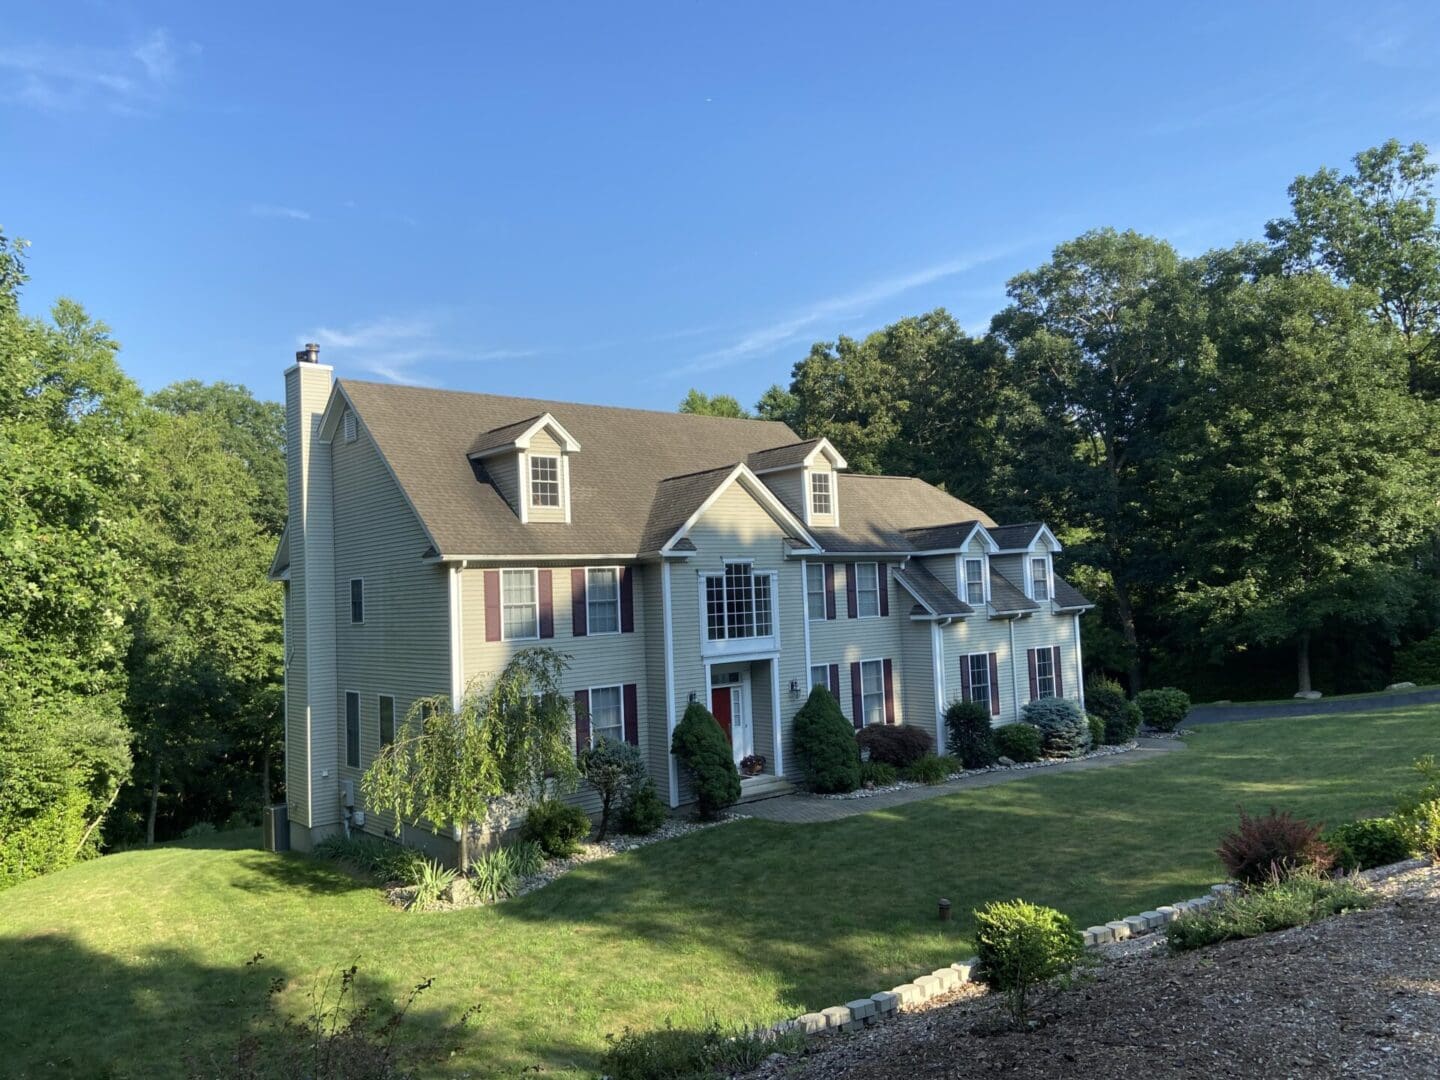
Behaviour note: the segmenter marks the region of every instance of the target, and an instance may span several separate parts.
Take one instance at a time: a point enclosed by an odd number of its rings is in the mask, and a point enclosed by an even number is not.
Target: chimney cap
[[[319,346],[318,343],[306,343],[303,349],[297,351],[296,356],[297,362],[318,363]]]

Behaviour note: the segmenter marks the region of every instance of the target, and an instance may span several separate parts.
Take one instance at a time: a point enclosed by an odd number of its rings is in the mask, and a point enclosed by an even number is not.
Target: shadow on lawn
[[[4,971],[5,1006],[0,1011],[0,1045],[4,1045],[4,1075],[225,1077],[239,1042],[249,1034],[271,1041],[296,1037],[281,1030],[284,1014],[303,1019],[310,1007],[310,995],[350,962],[338,956],[333,970],[303,971],[286,965],[283,958],[264,957],[249,965],[209,966],[176,949],[155,950],[126,961],[91,949],[66,934],[0,939],[0,971]],[[478,1015],[475,1028],[457,1030],[458,1010],[426,1009],[423,994],[405,1019],[400,1036],[403,1062],[410,1067],[441,1062],[454,1053],[471,1063],[484,1065],[486,1015]],[[357,979],[357,1003],[376,1002],[380,1019],[404,1000],[411,987],[369,977],[362,966]],[[593,1054],[557,1038],[542,1050],[546,1061],[583,1061]],[[271,981],[286,983],[283,1015],[269,992]],[[436,991],[443,988],[445,973],[436,971]]]
[[[319,895],[335,895],[362,889],[375,889],[371,880],[352,871],[342,864],[298,852],[277,853],[257,851],[238,856],[238,863],[248,874],[232,883],[233,887],[254,893],[289,893],[298,889]]]

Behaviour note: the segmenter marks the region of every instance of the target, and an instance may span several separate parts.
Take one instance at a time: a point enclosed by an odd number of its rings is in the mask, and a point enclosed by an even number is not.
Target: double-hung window
[[[811,503],[810,507],[812,516],[827,516],[833,514],[832,481],[831,473],[827,472],[816,471],[810,473],[810,495]]]
[[[350,621],[354,624],[360,624],[364,622],[364,581],[360,577],[350,580]]]
[[[1049,600],[1051,596],[1049,569],[1049,562],[1047,558],[1033,558],[1032,566],[1033,599],[1043,602]]]
[[[978,608],[984,604],[984,559],[966,558],[964,562],[965,570],[965,598],[967,603]]]
[[[378,700],[379,728],[379,742],[382,747],[391,744],[395,741],[395,727],[394,714],[395,700],[393,696],[381,695]]]
[[[1056,696],[1056,685],[1054,663],[1054,651],[1048,647],[1034,650],[1036,673],[1036,685],[1039,698],[1050,698]]]
[[[857,616],[861,618],[874,617],[880,615],[878,563],[858,563],[854,565],[857,578],[856,584]]]
[[[818,686],[826,688],[827,690],[831,689],[829,679],[829,672],[828,665],[822,664],[817,665],[812,665],[810,669],[810,687],[812,689]]]
[[[622,688],[618,686],[591,688],[589,693],[590,711],[590,734],[592,746],[597,744],[602,738],[613,743],[624,743],[624,725],[622,697]]]
[[[883,671],[883,664],[881,660],[861,661],[862,708],[865,724],[883,724],[885,720],[885,701]]]
[[[591,635],[613,633],[618,633],[620,629],[620,610],[619,571],[614,567],[587,569],[586,584],[586,603],[587,633]]]
[[[965,659],[968,666],[970,701],[983,703],[990,710],[992,699],[992,689],[990,677],[989,654],[969,654]]]
[[[748,562],[726,563],[723,574],[705,575],[706,638],[711,641],[765,637],[773,635],[772,606],[772,579],[770,574],[755,573]]]
[[[537,638],[539,633],[536,572],[532,569],[506,569],[501,571],[502,613],[502,640],[520,640]]]
[[[349,767],[356,768],[360,767],[360,693],[348,690],[345,695],[345,724],[346,760]]]
[[[806,590],[808,618],[813,621],[824,621],[827,616],[827,601],[825,583],[825,568],[823,564],[811,562],[806,565]]]
[[[560,458],[553,456],[530,456],[530,466],[531,505],[537,507],[557,507],[561,506],[560,475]]]

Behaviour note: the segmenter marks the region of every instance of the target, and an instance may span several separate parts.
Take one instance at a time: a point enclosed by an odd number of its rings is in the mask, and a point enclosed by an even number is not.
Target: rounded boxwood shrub
[[[1174,688],[1163,688],[1142,691],[1135,699],[1140,710],[1145,724],[1154,729],[1165,732],[1174,731],[1188,713],[1191,705],[1188,693]]]
[[[1085,691],[1086,707],[1088,711],[1102,720],[1105,727],[1102,742],[1108,745],[1121,745],[1133,739],[1142,721],[1140,709],[1136,704],[1128,699],[1119,683],[1105,677],[1095,677],[1087,682]]]
[[[582,840],[588,835],[591,825],[589,817],[580,808],[556,799],[547,799],[536,803],[530,808],[520,831],[521,841],[537,843],[549,857],[565,857],[577,851]]]
[[[947,707],[944,719],[948,736],[948,749],[959,758],[966,769],[977,769],[992,766],[999,755],[995,745],[990,713],[987,705],[981,702],[956,700]]]
[[[1352,872],[1384,866],[1410,858],[1414,853],[1407,833],[1400,823],[1391,818],[1371,818],[1344,823],[1326,832],[1322,839],[1334,853],[1336,866],[1348,872]]]
[[[927,754],[913,762],[902,771],[903,777],[908,780],[931,785],[942,783],[949,778],[955,763],[954,759]]]
[[[1093,714],[1087,714],[1086,719],[1090,735],[1090,743],[1092,748],[1097,748],[1105,743],[1105,722],[1099,717]]]
[[[1041,736],[1037,729],[1027,723],[1008,723],[994,730],[994,745],[999,755],[1018,763],[1038,761],[1041,755]]]
[[[921,728],[908,725],[871,724],[856,732],[855,737],[864,759],[864,751],[869,749],[869,760],[884,763],[902,769],[934,751],[934,741],[930,734]]]
[[[646,778],[643,783],[633,790],[621,810],[620,827],[623,832],[633,835],[647,835],[655,832],[663,825],[668,813],[667,807],[660,797],[653,780]]]
[[[723,730],[710,712],[698,703],[690,703],[674,732],[672,742],[672,752],[689,775],[701,815],[708,818],[713,818],[738,801],[741,794],[741,784],[730,744]]]
[[[1017,1020],[1024,1020],[1027,993],[1032,986],[1070,971],[1083,956],[1083,938],[1066,915],[1054,909],[1036,905],[1018,899],[1010,902],[993,902],[975,912],[977,952],[985,981],[993,988],[1007,994],[1012,1012]]]
[[[1089,726],[1077,703],[1069,699],[1052,697],[1035,700],[1024,706],[1022,713],[1025,721],[1035,727],[1040,733],[1042,754],[1054,758],[1072,758],[1082,756],[1089,748],[1090,733]]]
[[[856,790],[861,784],[859,751],[853,728],[843,714],[834,696],[824,686],[815,686],[805,704],[796,715],[793,728],[794,751],[805,783],[814,791],[825,793],[842,793]]]

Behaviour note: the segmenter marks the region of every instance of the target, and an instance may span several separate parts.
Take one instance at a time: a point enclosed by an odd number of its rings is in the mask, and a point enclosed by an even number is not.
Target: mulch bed
[[[1170,957],[1163,948],[1111,953],[1094,972],[1067,989],[1050,989],[1032,1011],[1038,1026],[1028,1031],[1004,1030],[998,997],[970,988],[856,1036],[814,1039],[809,1054],[798,1060],[772,1058],[756,1078],[899,1078],[1010,1075],[1029,1078],[1113,1078],[1318,1077],[1415,1078],[1440,1076],[1440,868],[1429,867],[1394,876],[1375,887],[1385,899],[1377,908],[1270,935]]]

